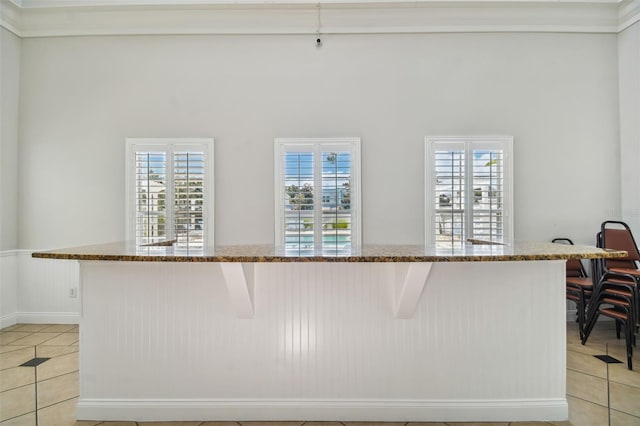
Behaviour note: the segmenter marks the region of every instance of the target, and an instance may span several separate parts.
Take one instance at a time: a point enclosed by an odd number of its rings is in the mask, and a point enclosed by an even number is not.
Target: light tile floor
[[[78,396],[78,325],[19,324],[0,330],[0,426],[92,426],[96,425],[129,426],[302,426],[374,426],[370,423],[308,422],[263,423],[255,422],[105,422],[75,421],[75,406]],[[580,344],[576,324],[567,323],[567,393],[570,415],[569,422],[538,422],[480,423],[485,426],[531,425],[616,426],[640,426],[640,357],[637,349],[634,354],[635,371],[627,371],[624,340],[616,340],[613,322],[602,322],[597,325],[585,347]],[[419,424],[385,423],[378,426],[440,426],[450,424],[472,426],[477,423],[423,423]],[[622,364],[606,364],[592,356],[598,354],[608,354],[622,361]],[[19,367],[23,362],[39,357],[51,359],[36,367]]]

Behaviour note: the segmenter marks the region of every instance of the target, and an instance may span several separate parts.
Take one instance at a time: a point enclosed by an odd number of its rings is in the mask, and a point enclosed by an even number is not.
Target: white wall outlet
[[[69,297],[70,298],[76,298],[77,296],[77,289],[75,288],[69,288],[69,293],[68,291]]]

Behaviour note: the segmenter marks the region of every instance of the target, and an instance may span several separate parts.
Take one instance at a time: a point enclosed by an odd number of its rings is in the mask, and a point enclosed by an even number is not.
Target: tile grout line
[[[72,372],[66,373],[56,376],[51,377],[43,380],[38,383],[41,383],[50,380],[62,377],[66,375],[77,373],[80,370],[76,370]],[[55,402],[51,404],[39,408],[41,409],[50,407],[58,404],[62,402],[65,402],[71,399],[78,398],[79,396],[80,395],[76,395],[76,396],[63,400]]]
[[[39,410],[37,404],[38,404],[37,397],[37,387],[38,383],[37,376],[37,370],[38,366],[35,367],[36,373],[36,422],[35,426],[38,426],[38,412]],[[65,373],[42,380],[42,382],[78,372],[79,372],[79,369],[71,372]],[[80,396],[79,395],[72,398],[54,403],[47,406],[40,408],[47,408]],[[58,357],[60,357],[72,354],[77,352],[72,352],[68,354],[59,355]],[[37,346],[34,346],[34,351],[37,357]]]
[[[17,386],[12,388],[6,389],[0,392],[0,394],[22,388],[27,386],[34,385],[35,385],[35,382],[31,383],[29,383]]]
[[[78,398],[80,396],[75,396],[73,397],[58,401],[52,404],[42,407],[41,407],[37,410],[36,411],[36,420],[37,418],[37,412],[40,410],[45,409],[56,406],[56,405],[67,402],[74,399]],[[36,422],[36,426],[38,426],[37,424]],[[78,421],[77,418],[76,421]]]
[[[34,381],[33,385],[35,390],[35,409],[34,413],[36,417],[36,426],[38,426],[37,423],[37,374],[34,367]],[[20,414],[16,416],[2,420],[2,423],[22,416],[27,415],[33,411],[29,411],[30,412]],[[25,384],[27,385],[20,386],[10,389],[1,392],[3,393],[10,390],[18,389],[24,387],[30,386],[32,384]],[[33,346],[33,358],[37,357],[36,356],[36,348],[37,347]],[[14,366],[9,368],[15,368]],[[26,349],[25,347],[21,349]],[[12,352],[14,351],[9,351]]]
[[[613,409],[611,408],[610,387],[611,382],[609,365],[607,363],[606,370],[606,378],[582,371],[571,368],[566,369],[595,378],[602,379],[607,381],[607,398],[608,422],[611,426],[611,412]],[[57,335],[37,345],[33,345],[34,350],[37,354],[38,346],[64,334],[76,334],[79,332],[75,330],[70,330],[62,332],[49,332],[40,330],[38,331],[28,331],[29,335],[32,335],[36,333],[57,333]],[[36,408],[35,414],[36,418],[36,425],[38,425],[38,412],[37,387],[39,383],[37,379],[37,370],[36,373],[36,380],[34,384],[36,394],[36,398],[35,402]],[[64,376],[64,375],[76,373],[79,369],[74,371],[65,373],[45,379],[44,381]],[[42,409],[54,406],[70,400],[74,398],[69,398],[41,408]],[[12,349],[4,353],[10,353],[29,348],[28,346],[20,348]],[[573,396],[573,398],[596,405],[601,405],[591,401]],[[72,347],[75,345],[44,345],[42,346],[55,347]],[[576,354],[592,356],[592,354],[585,353],[580,351],[568,350]],[[66,354],[58,355],[55,357],[70,355],[80,351],[78,350]],[[609,345],[606,342],[605,347],[605,353],[608,354]],[[202,426],[207,421],[198,423],[198,426]],[[509,425],[513,426],[518,423],[506,423]],[[309,422],[303,422],[298,426],[302,426]],[[136,425],[141,426],[143,425],[141,423],[135,422]],[[12,343],[3,346],[8,347],[12,346]],[[347,426],[344,422],[340,422],[342,426]],[[620,411],[622,413],[628,414],[634,417],[632,414]],[[236,422],[240,426],[244,425],[240,422]],[[446,425],[451,426],[454,424],[444,423]],[[628,386],[635,387],[634,385],[630,385],[623,383]],[[107,424],[101,421],[100,425]],[[406,422],[402,425],[409,426]],[[76,344],[76,349],[79,349]],[[618,412],[619,410],[614,410]]]
[[[34,385],[35,393],[35,426],[38,426],[38,422],[39,418],[38,413],[38,376],[37,374],[38,366],[34,366],[35,382],[35,387]],[[37,358],[37,347],[38,346],[34,345],[34,358]]]
[[[567,366],[567,370],[590,376],[590,377],[602,379],[607,381],[608,383],[611,382],[628,386],[634,388],[640,388],[640,387],[633,384],[627,383],[623,381],[619,381],[613,380],[609,378],[609,365],[607,362],[606,377],[599,376],[593,373],[573,368]],[[597,354],[593,354],[585,352],[578,351],[570,349],[567,349],[567,352],[571,352],[576,354],[583,355],[593,357]],[[609,344],[605,342],[605,354],[609,356],[608,348]]]
[[[79,372],[79,368],[78,370],[76,370],[65,373],[60,374],[55,376],[49,377],[40,381],[41,382],[43,382],[58,378],[71,374],[77,373]]]
[[[39,426],[38,387],[39,382],[37,371],[39,366],[34,366],[34,400],[35,410],[4,420],[2,422],[26,415],[33,412],[35,416],[35,426]],[[42,380],[42,382],[78,372],[80,370],[74,370],[74,371],[65,373]],[[38,345],[32,345],[33,353],[33,358],[37,358]],[[69,400],[74,398],[69,398],[41,408],[47,408]],[[12,390],[32,385],[30,384],[26,384],[24,385],[2,391],[2,393]],[[27,347],[5,352],[9,353],[29,348]],[[75,351],[70,353],[56,356],[59,357],[72,354],[79,351]],[[1,371],[16,368],[17,367],[10,367]],[[31,334],[38,333],[36,332],[31,332]],[[66,345],[65,347],[70,347],[70,345]],[[56,345],[61,347],[64,345]],[[46,341],[52,340],[50,339]]]
[[[599,403],[595,402],[579,397],[573,395],[567,394],[567,396],[571,396],[570,397],[590,404],[600,406],[598,407],[608,408],[606,409],[610,408],[606,405],[603,405]]]
[[[640,386],[626,382],[622,381],[617,381],[609,378],[596,375],[592,373],[587,372],[573,368],[568,367],[566,368],[568,371],[572,371],[577,373],[586,375],[593,378],[597,378],[599,379],[606,380],[610,382],[623,385],[628,386],[632,388],[640,388]],[[607,372],[608,374],[608,370],[607,368]]]
[[[570,371],[571,371],[589,376],[595,378],[597,378],[603,380],[608,380],[606,376],[604,377],[596,375],[595,374],[572,368],[567,367],[566,369]]]
[[[9,418],[2,420],[0,423],[4,423],[18,418],[29,414],[33,412],[34,411],[30,411],[30,412],[25,413]]]
[[[607,387],[607,409],[608,421],[608,425],[611,426],[611,410],[610,391],[609,370],[609,363],[606,364]],[[608,348],[608,344],[609,343],[605,344],[605,354],[609,356]]]
[[[621,410],[613,409],[612,408],[609,410],[613,411],[617,411],[615,412],[620,413],[622,414],[634,418],[632,419],[636,419],[640,420],[640,416],[637,416],[634,414],[629,413]]]
[[[22,338],[15,341],[13,341],[8,344],[4,345],[5,347],[10,346],[35,346],[42,345],[42,344],[54,339],[65,333],[58,333],[54,336],[36,344],[28,345],[24,345],[16,344],[14,343],[31,336],[26,336]],[[61,345],[50,345],[53,346],[63,346]],[[31,333],[34,334],[36,333]]]

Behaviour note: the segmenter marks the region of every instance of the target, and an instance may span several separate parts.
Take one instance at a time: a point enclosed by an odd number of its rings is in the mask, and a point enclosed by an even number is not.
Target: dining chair
[[[588,301],[593,292],[593,280],[588,276],[581,259],[568,259],[566,262],[566,299],[572,301],[576,304],[577,320],[579,327],[580,338],[582,339],[585,322],[586,309]],[[556,243],[574,245],[571,239],[562,237],[563,238],[554,238],[551,242]]]
[[[640,297],[638,289],[640,285],[640,269],[638,269],[638,262],[640,262],[640,252],[633,235],[629,227],[625,222],[619,221],[606,221],[601,224],[600,236],[602,249],[610,249],[623,250],[627,252],[627,256],[622,258],[606,259],[601,262],[603,275],[608,274],[612,274],[617,275],[633,294],[632,303],[633,316],[636,321],[640,320]],[[637,321],[634,325],[638,327]]]
[[[600,316],[605,316],[615,320],[617,338],[619,339],[621,334],[621,330],[624,329],[626,346],[627,364],[629,370],[633,369],[632,364],[633,348],[636,344],[635,331],[635,319],[633,303],[633,294],[628,285],[630,278],[621,277],[619,274],[605,273],[596,288],[589,301],[583,333],[581,336],[581,343],[585,345],[597,321]]]

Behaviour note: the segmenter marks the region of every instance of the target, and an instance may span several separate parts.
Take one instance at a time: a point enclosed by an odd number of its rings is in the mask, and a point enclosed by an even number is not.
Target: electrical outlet
[[[75,288],[69,288],[69,298],[76,298],[77,296],[77,289]]]

